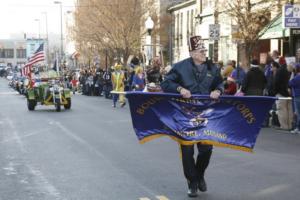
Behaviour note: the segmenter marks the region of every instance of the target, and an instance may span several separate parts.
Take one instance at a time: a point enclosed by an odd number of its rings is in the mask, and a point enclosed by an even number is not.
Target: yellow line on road
[[[167,197],[163,196],[157,196],[155,197],[159,200],[169,200]]]

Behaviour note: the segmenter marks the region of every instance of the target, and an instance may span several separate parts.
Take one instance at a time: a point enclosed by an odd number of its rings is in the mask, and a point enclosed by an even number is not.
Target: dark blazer
[[[287,70],[287,67],[285,66],[281,66],[277,71],[275,75],[274,86],[275,84],[275,94],[279,94],[283,96],[287,97],[289,96],[288,87],[288,83],[290,78],[290,74]]]
[[[205,67],[200,73],[192,60],[192,58],[188,58],[175,64],[170,71],[165,77],[164,80],[161,84],[161,86],[164,92],[178,93],[177,88],[180,86],[184,88],[189,90],[193,94],[209,94],[213,90],[217,89],[222,92],[224,91],[224,87],[220,71],[211,61],[207,61],[204,63]]]
[[[249,71],[247,73],[242,85],[242,92],[246,93],[245,94],[245,95],[249,95],[262,96],[267,83],[267,80],[262,70],[258,67],[251,67]]]

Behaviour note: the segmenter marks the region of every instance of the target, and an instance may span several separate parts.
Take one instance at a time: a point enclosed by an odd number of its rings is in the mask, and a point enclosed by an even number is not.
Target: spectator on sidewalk
[[[160,84],[162,80],[162,76],[160,72],[161,64],[160,57],[155,57],[154,59],[153,57],[152,66],[151,65],[150,69],[148,69],[146,73],[147,73],[147,79],[148,83],[151,83]]]
[[[292,131],[290,132],[298,134],[300,133],[300,65],[298,62],[295,67],[296,74],[294,78],[289,81],[289,86],[291,87],[293,100],[295,112],[297,117],[297,121],[295,129]]]
[[[134,77],[133,75],[133,79],[131,88],[136,91],[143,91],[145,87],[145,77],[144,72],[142,67],[138,66],[137,68],[136,66]]]
[[[77,81],[75,74],[72,78],[71,82],[72,90],[72,91],[74,95],[77,90],[77,86],[78,80]]]
[[[241,86],[244,79],[246,75],[246,73],[244,69],[239,65],[232,71],[231,76],[234,79],[237,86],[238,89]]]
[[[262,96],[263,94],[263,92],[266,86],[267,81],[265,76],[261,69],[259,68],[259,64],[257,60],[252,60],[250,67],[250,69],[247,73],[243,81],[242,86],[242,92],[247,96]]]
[[[274,61],[272,61],[270,65],[271,67],[271,71],[270,69],[271,74],[267,76],[266,75],[267,80],[266,93],[267,96],[273,96],[277,95],[275,93],[275,77],[277,72],[280,67],[279,63],[278,63]]]
[[[104,94],[106,99],[111,99],[111,95],[112,96],[110,93],[112,89],[111,71],[109,68],[107,68],[104,73],[103,76],[103,88]]]
[[[279,62],[280,52],[279,54],[278,50],[273,50],[271,56],[273,60],[273,61],[278,62]]]
[[[218,60],[217,66],[220,71],[223,71],[224,69],[224,64],[222,60],[220,60],[219,62]]]
[[[237,91],[237,86],[234,78],[230,76],[231,77],[228,77],[225,84],[224,85],[225,91],[224,89],[224,94],[229,95],[234,95]]]
[[[227,64],[223,71],[222,72],[222,76],[224,80],[226,80],[228,76],[229,77],[230,76],[232,72],[235,68],[235,61],[231,60],[229,60],[228,59]]]
[[[275,84],[275,93],[276,97],[280,98],[281,97],[290,97],[290,95],[288,91],[288,85],[290,77],[290,73],[288,72],[286,62],[284,57],[280,57],[279,60],[280,67],[276,73],[274,82]],[[292,100],[279,99],[276,101],[276,105],[280,127],[280,128],[284,130],[291,130],[292,128],[293,115],[292,108]]]
[[[268,76],[266,76],[267,82],[267,85],[264,94],[266,96],[275,96],[275,77],[277,72],[280,67],[279,63],[272,61],[270,64],[271,70],[270,68],[270,72],[268,72]],[[278,116],[276,110],[276,105],[275,103],[272,107],[272,110],[267,115],[267,117],[264,123],[264,126],[267,127],[271,126],[274,127],[280,127],[280,122],[279,124]],[[264,74],[266,75],[266,73]]]

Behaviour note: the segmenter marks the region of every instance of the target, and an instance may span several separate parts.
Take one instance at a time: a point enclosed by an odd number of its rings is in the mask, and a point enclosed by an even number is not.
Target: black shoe
[[[195,182],[192,182],[188,183],[188,192],[187,193],[189,197],[197,197],[198,196],[197,191],[197,183]]]
[[[126,104],[126,102],[125,102],[121,104],[121,107],[124,107]]]
[[[207,190],[207,186],[204,178],[201,178],[198,183],[198,189],[202,192],[206,192]]]

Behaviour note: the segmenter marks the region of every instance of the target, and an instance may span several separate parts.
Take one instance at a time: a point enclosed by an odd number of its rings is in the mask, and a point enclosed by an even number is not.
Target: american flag
[[[41,44],[39,47],[32,56],[26,64],[22,69],[22,75],[24,76],[28,76],[29,73],[30,75],[31,67],[32,65],[38,62],[43,61],[45,60],[44,51],[44,44]]]

